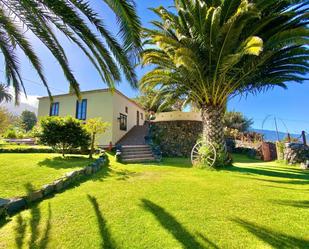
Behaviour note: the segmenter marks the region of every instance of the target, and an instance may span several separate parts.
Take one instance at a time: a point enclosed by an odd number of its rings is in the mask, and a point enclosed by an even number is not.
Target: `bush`
[[[10,139],[21,139],[25,137],[26,133],[22,130],[18,128],[11,128],[7,130],[6,131],[3,136],[3,138]]]
[[[90,136],[80,121],[74,118],[70,117],[46,117],[41,120],[40,124],[41,128],[41,133],[39,136],[41,143],[52,147],[62,152],[63,156],[69,152],[77,148],[84,148],[89,146],[90,142]]]

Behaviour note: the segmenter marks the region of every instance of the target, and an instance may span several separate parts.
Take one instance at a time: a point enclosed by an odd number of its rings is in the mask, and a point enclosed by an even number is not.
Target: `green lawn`
[[[0,198],[5,198],[24,195],[26,192],[25,185],[31,183],[35,189],[42,187],[42,185],[49,183],[60,177],[66,172],[75,170],[86,166],[91,161],[85,157],[75,155],[62,158],[60,154],[43,154],[39,153],[35,154],[30,154],[0,153]]]
[[[212,171],[191,168],[188,159],[166,159],[160,164],[132,164],[122,165],[111,160],[111,166],[79,185],[40,203],[14,217],[6,223],[0,224],[0,248],[30,248],[57,248],[127,248],[134,249],[145,248],[154,249],[185,248],[189,249],[212,248],[308,248],[309,242],[309,173],[296,168],[274,163],[257,162],[240,156],[235,156],[235,167],[228,170]]]

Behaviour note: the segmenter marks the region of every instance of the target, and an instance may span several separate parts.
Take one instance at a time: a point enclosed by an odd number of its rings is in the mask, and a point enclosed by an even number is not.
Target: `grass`
[[[161,164],[130,164],[124,165],[117,163],[111,157],[111,166],[104,169],[87,181],[56,196],[33,206],[0,226],[0,248],[66,248],[145,248],[154,249],[185,248],[189,249],[212,248],[308,248],[309,242],[308,226],[309,214],[309,174],[296,168],[273,162],[266,163],[247,159],[242,156],[235,156],[235,167],[219,171],[210,171],[191,168],[188,159],[165,159]]]
[[[0,198],[6,198],[23,195],[27,192],[24,186],[31,183],[33,188],[37,189],[41,187],[45,184],[50,183],[54,180],[62,176],[66,172],[75,170],[86,166],[91,160],[82,156],[69,156],[64,158],[59,154],[49,154],[39,153],[35,154],[29,153],[30,154],[0,153]]]

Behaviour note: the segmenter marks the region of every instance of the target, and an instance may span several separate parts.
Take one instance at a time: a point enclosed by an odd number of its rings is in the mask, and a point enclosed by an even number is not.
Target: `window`
[[[140,113],[141,120],[143,120],[143,113]]]
[[[51,103],[50,110],[50,116],[58,116],[59,114],[59,102],[54,102],[56,103]]]
[[[128,113],[128,107],[126,105],[125,109],[125,113]]]
[[[120,130],[122,130],[126,131],[127,129],[127,116],[123,114],[120,113],[119,122],[120,120]]]
[[[86,120],[87,108],[87,99],[83,99],[82,101],[77,101],[76,104],[76,118],[80,120]]]

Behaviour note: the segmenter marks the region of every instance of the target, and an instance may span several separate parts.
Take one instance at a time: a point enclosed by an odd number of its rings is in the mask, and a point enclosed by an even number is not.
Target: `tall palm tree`
[[[309,39],[308,20],[308,5],[300,0],[291,1],[287,0],[174,0],[174,8],[168,9],[161,7],[152,10],[161,18],[151,23],[156,27],[152,30],[145,29],[145,44],[147,48],[142,54],[142,65],[150,64],[155,65],[154,69],[144,75],[140,82],[142,88],[158,88],[167,99],[184,96],[201,110],[203,125],[203,138],[216,145],[223,158],[227,157],[225,150],[225,142],[222,121],[223,114],[228,100],[235,95],[260,92],[277,86],[286,88],[286,82],[304,82],[304,73],[308,72],[309,66],[308,62],[309,56],[308,43]]]
[[[4,86],[6,85],[0,84],[0,103],[4,102],[2,101],[9,102],[12,100],[12,96],[9,91],[8,87]]]
[[[20,72],[20,65],[17,55],[17,48],[19,48],[29,59],[35,70],[50,94],[47,81],[44,74],[39,58],[34,49],[31,43],[25,35],[29,32],[33,34],[45,45],[56,59],[61,67],[66,78],[79,97],[79,85],[69,65],[67,57],[60,40],[58,34],[61,33],[78,46],[81,50],[89,59],[100,75],[103,81],[111,87],[120,80],[121,70],[132,86],[136,86],[137,82],[136,76],[133,69],[134,57],[141,47],[140,36],[140,20],[136,14],[134,0],[102,0],[116,15],[120,29],[121,43],[116,39],[106,27],[103,21],[98,14],[91,6],[89,2],[85,0],[0,0],[0,49],[3,55],[6,78],[8,84],[14,87],[16,97],[22,89],[25,91],[23,82]]]

